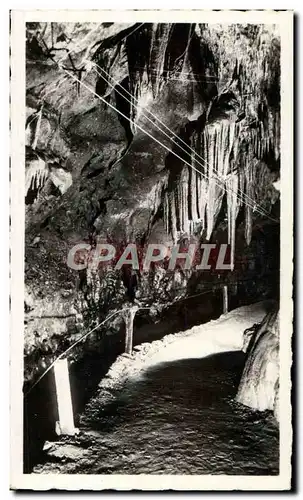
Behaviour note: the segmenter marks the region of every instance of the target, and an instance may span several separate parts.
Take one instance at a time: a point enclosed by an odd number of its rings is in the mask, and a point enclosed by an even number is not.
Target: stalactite
[[[276,112],[275,114],[275,118],[274,123],[275,123],[274,134],[274,139],[273,137],[274,143],[275,158],[276,160],[279,158],[280,154],[280,118],[279,113]]]
[[[196,223],[194,221],[190,220],[189,223],[189,234],[191,235],[195,234],[196,228]]]
[[[209,240],[213,231],[214,226],[215,206],[215,200],[216,202],[215,194],[216,196],[215,190],[215,186],[216,186],[214,178],[210,178],[209,182],[208,191],[208,197],[206,209],[206,220],[207,228],[206,226],[207,231],[206,236],[207,240]]]
[[[49,175],[49,170],[48,165],[40,158],[35,159],[37,160],[32,160],[29,164],[26,170],[25,189],[25,193],[27,194],[30,188],[39,190],[43,187]]]
[[[189,190],[189,173],[188,168],[186,165],[183,169],[181,178],[182,194],[182,208],[183,216],[182,214],[183,222],[183,226],[181,229],[183,232],[188,233],[189,231],[189,198],[188,194]]]
[[[131,120],[130,124],[130,128],[133,135],[137,134],[136,133],[136,129],[135,120],[137,112],[137,103],[136,99],[138,98],[139,87],[137,83],[134,90],[134,94],[135,98],[131,97],[130,116]]]
[[[269,153],[270,149],[270,137],[268,133],[267,138],[266,144],[267,150],[266,152]]]
[[[178,242],[177,241],[178,234],[177,233],[177,223],[176,208],[175,197],[174,192],[170,192],[169,195],[169,200],[170,216],[171,228],[171,232],[174,243]]]
[[[207,127],[204,133],[205,137],[203,138],[204,152],[207,147],[208,153],[208,168],[207,172],[208,178],[208,195],[206,211],[207,221],[207,233],[206,238],[210,239],[218,215],[221,207],[223,196],[223,188],[222,183],[228,173],[230,166],[230,154],[233,146],[235,131],[235,123],[225,120],[223,122]]]
[[[168,198],[168,194],[166,191],[164,194],[163,209],[163,213],[164,227],[167,235],[169,235],[169,211]]]
[[[279,158],[280,154],[280,120],[279,115],[278,113],[274,111],[269,109],[268,112],[268,149],[271,148],[274,153],[274,156],[276,160]]]
[[[263,157],[264,153],[264,146],[265,140],[264,142],[265,137],[264,130],[264,126],[262,121],[260,121],[260,160]]]
[[[233,156],[238,156],[240,126],[227,120],[206,127],[202,134],[197,134],[191,142],[192,146],[205,160],[203,167],[197,164],[195,154],[192,153],[191,162],[194,167],[201,169],[201,174],[184,165],[179,181],[176,186],[165,200],[164,217],[166,226],[172,233],[173,239],[177,240],[178,232],[190,234],[195,230],[199,222],[201,233],[206,229],[206,238],[210,239],[221,208],[225,189],[224,182],[230,171],[230,156],[233,148]],[[233,206],[234,198],[229,196],[231,214],[235,212]],[[229,231],[230,239],[234,241],[232,237],[234,221]],[[240,179],[235,174],[238,184]],[[235,184],[235,178],[232,183]]]
[[[37,146],[37,144],[39,137],[41,124],[43,107],[42,105],[38,113],[37,114],[36,128],[35,129],[34,136],[32,144],[32,149],[35,150]]]
[[[235,246],[236,220],[241,204],[245,204],[245,236],[247,244],[251,242],[252,230],[252,222],[256,192],[256,184],[261,182],[260,171],[256,179],[255,161],[264,160],[273,153],[277,160],[279,156],[279,139],[277,132],[280,126],[278,113],[269,108],[266,98],[255,102],[255,97],[246,97],[255,95],[258,90],[254,84],[249,82],[249,78],[242,67],[233,103],[236,99],[240,107],[234,106],[235,111],[231,111],[231,105],[225,109],[221,109],[216,100],[210,107],[203,132],[194,132],[191,138],[191,165],[201,171],[201,175],[193,170],[189,171],[188,167],[184,166],[178,184],[174,190],[174,196],[170,195],[166,217],[169,221],[168,226],[176,238],[177,232],[193,233],[199,227],[202,233],[206,229],[206,239],[210,239],[215,227],[222,205],[223,197],[226,189],[227,197],[228,239],[231,246],[232,268],[234,264]],[[247,95],[242,100],[236,92]],[[247,116],[238,119],[243,113]],[[268,70],[260,68],[263,72]],[[225,97],[222,91],[223,101]]]
[[[160,23],[156,25],[154,30],[151,47],[150,62],[150,67],[152,70],[150,77],[152,84],[152,89],[154,97],[157,97],[160,89],[161,84],[161,80],[163,73],[165,60],[166,50],[167,48],[171,30],[171,24],[167,23]],[[156,72],[152,72],[155,67],[156,65]]]
[[[179,181],[178,186],[176,192],[174,193],[176,201],[175,205],[176,207],[177,227],[180,231],[183,231],[183,213],[184,215],[183,208],[182,189],[182,183],[180,182]]]
[[[238,195],[239,195],[240,206],[244,204],[242,203],[245,203],[245,174],[243,170],[241,168],[238,172],[239,178],[239,191]]]
[[[237,161],[240,149],[240,139],[242,132],[242,128],[241,123],[236,123],[235,126],[233,134],[232,152],[233,154],[234,161]]]
[[[208,142],[209,146],[208,151],[208,195],[206,211],[206,227],[207,231],[206,238],[210,239],[214,225],[215,199],[215,181],[213,177],[213,173],[215,160],[215,142],[214,138],[215,134],[215,130],[211,129],[211,131],[205,131],[205,146]]]
[[[205,227],[205,222],[206,210],[208,195],[208,184],[206,180],[200,176],[197,176],[197,180],[198,202],[198,216],[201,223],[201,232],[204,231]]]
[[[235,243],[236,227],[236,221],[239,209],[240,204],[238,199],[239,176],[237,171],[235,171],[230,174],[226,180],[227,205],[228,223],[228,242],[231,246],[231,269],[234,270]]]
[[[198,222],[199,220],[198,214],[197,209],[198,211],[197,202],[197,176],[201,177],[195,170],[191,169],[189,170],[190,180],[190,193],[191,205],[190,203],[191,220],[194,222]],[[195,165],[194,157],[195,157],[194,153],[192,153],[191,164]]]
[[[254,200],[253,183],[254,181],[253,170],[254,172],[253,165],[250,161],[246,161],[245,168],[244,173],[245,171],[245,192],[249,200]],[[252,206],[251,208],[252,201],[248,201],[245,205],[245,237],[247,245],[249,245],[251,241],[252,231]]]
[[[257,143],[257,157],[260,158],[261,158],[261,141],[260,137],[261,137],[260,125],[258,126]]]
[[[228,241],[231,246],[231,267],[234,268],[236,221],[240,206],[245,204],[245,238],[248,246],[251,242],[254,205],[255,205],[256,183],[262,183],[262,169],[257,172],[256,167],[259,162],[256,157],[261,158],[268,149],[268,134],[266,128],[259,123],[258,128],[248,128],[243,143],[242,125],[229,120],[224,120],[206,126],[203,133],[194,135],[191,142],[191,148],[205,160],[201,166],[201,159],[192,152],[191,162],[194,167],[201,169],[201,174],[184,165],[177,185],[165,198],[164,216],[166,227],[171,233],[174,241],[176,242],[181,233],[192,234],[199,229],[201,235],[206,229],[206,239],[210,239],[215,227],[218,216],[220,212],[225,191],[227,196]]]

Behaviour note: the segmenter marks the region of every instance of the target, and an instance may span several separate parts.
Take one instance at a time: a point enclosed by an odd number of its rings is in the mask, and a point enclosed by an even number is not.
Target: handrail
[[[123,311],[130,310],[131,308],[132,307],[128,307],[114,312],[106,317],[106,318],[92,329],[87,332],[81,336],[81,337],[70,346],[53,361],[47,368],[30,388],[24,395],[25,398],[32,390],[44,377],[51,369],[55,364],[55,363],[61,359],[79,343],[85,339],[86,337],[92,333],[110,319],[117,314],[122,312]],[[148,309],[150,309],[150,307],[138,307],[137,310]]]
[[[132,307],[129,307],[116,311],[109,315],[101,322],[92,329],[85,333],[54,360],[47,368],[30,388],[24,395],[25,398],[32,390],[44,377],[51,369],[55,364],[55,363],[61,359],[79,343],[82,341],[92,333],[98,328],[106,323],[110,319],[117,314],[132,309]],[[204,290],[197,294],[187,296],[180,298],[177,302],[183,301],[187,299],[195,297],[209,293],[214,290],[220,289],[225,283],[222,281],[219,286],[213,286],[209,288]],[[150,305],[152,306],[137,307],[137,311],[142,310],[149,310],[154,306]],[[239,280],[231,284],[236,284],[243,283],[247,281],[252,281],[252,279],[248,279],[244,280]],[[181,287],[180,289],[177,290],[183,290]]]

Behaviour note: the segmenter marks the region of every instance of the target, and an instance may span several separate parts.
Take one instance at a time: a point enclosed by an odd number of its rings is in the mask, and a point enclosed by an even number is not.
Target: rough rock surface
[[[246,243],[250,243],[254,229],[272,223],[262,212],[278,217],[278,192],[273,185],[279,175],[279,33],[264,25],[216,25],[156,24],[130,25],[82,23],[27,23],[26,210],[26,290],[29,298],[26,302],[25,363],[26,379],[30,381],[39,375],[48,363],[74,341],[83,326],[88,329],[129,300],[123,277],[118,273],[75,272],[66,265],[67,254],[74,244],[84,240],[94,248],[98,236],[120,243],[131,241],[143,246],[153,239],[165,243],[190,238],[203,242],[212,238],[220,241],[219,229],[231,246],[232,259],[237,257],[237,234],[245,235]],[[142,273],[137,292],[143,302],[160,303],[170,289],[181,288],[174,275],[149,277]],[[184,294],[192,276],[189,272],[181,274]],[[243,196],[234,196],[240,189]]]
[[[251,336],[248,349],[248,356],[239,387],[236,399],[239,402],[250,407],[261,411],[268,410],[272,410],[277,421],[279,421],[279,369],[280,365],[279,360],[279,312],[275,311],[268,314],[260,325],[251,330]],[[247,347],[247,339],[245,343]]]

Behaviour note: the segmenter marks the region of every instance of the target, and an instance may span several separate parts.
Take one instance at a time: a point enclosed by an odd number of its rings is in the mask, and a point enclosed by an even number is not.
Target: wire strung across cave
[[[219,77],[214,75],[207,75],[203,73],[189,72],[184,72],[183,70],[179,71],[173,69],[167,70],[164,69],[161,74],[166,73],[171,73],[175,75],[176,74],[187,75],[194,76],[192,75],[201,76],[205,76],[205,78],[219,80]],[[146,67],[140,66],[134,66],[133,69],[136,70],[146,70]],[[149,67],[147,71],[155,73],[159,73],[157,69],[153,69]],[[230,81],[230,79],[226,79],[226,81]]]
[[[215,182],[220,188],[224,187],[229,193],[236,195],[238,201],[242,202],[254,211],[274,222],[278,222],[276,219],[272,218],[268,212],[264,211],[264,209],[245,193],[240,189],[237,191],[241,194],[241,198],[236,191],[229,187],[226,187],[220,177],[215,174],[213,178],[221,183]],[[169,138],[183,151],[189,154],[178,142],[171,138],[171,134],[181,142],[185,144],[194,155],[194,161],[203,168],[205,167],[200,162],[196,160],[196,156],[202,159],[207,166],[208,162],[197,153],[180,138],[159,119],[154,114],[147,110],[147,112],[165,127],[170,133],[170,135],[168,134],[157,125],[142,111],[142,115],[148,119],[156,128]],[[202,178],[208,180],[207,176],[197,169],[194,166],[183,159],[173,151],[166,147],[163,143],[152,136],[132,120],[106,101],[107,104],[115,109],[120,114],[129,121],[136,126],[147,135],[148,135],[163,146],[166,149],[185,163],[192,169],[196,171]],[[123,91],[131,96],[133,100],[139,101],[118,83],[113,79],[116,85],[119,85],[123,90]],[[114,85],[109,82],[106,77],[102,75],[96,70],[95,70],[99,76],[103,78],[113,89]],[[119,90],[115,89],[118,93],[137,108],[137,106],[123,95]],[[94,62],[93,64],[99,67],[104,73],[109,74]],[[96,95],[102,100],[104,99],[97,94]],[[245,198],[249,201],[246,201],[242,198]],[[94,94],[95,92],[91,89]]]
[[[190,295],[186,295],[182,297],[181,297],[176,301],[171,303],[178,303],[186,300],[192,298],[209,293],[222,289],[222,286],[227,285],[236,286],[250,282],[255,282],[256,280],[252,278],[246,278],[244,279],[237,279],[234,281],[230,282],[226,282],[223,280],[217,280],[212,281],[212,285],[208,288],[203,289],[202,291],[196,294]],[[185,289],[184,287],[179,287],[181,288],[176,288],[175,287],[174,292],[183,291],[184,293]],[[168,297],[171,301],[175,301],[173,300],[179,295],[175,293],[174,297]],[[168,307],[169,306],[173,304],[168,303]]]
[[[212,75],[208,75],[200,73],[190,72],[177,71],[173,69],[167,70],[163,69],[161,74],[159,77],[159,70],[155,69],[148,68],[148,72],[155,74],[159,80],[162,77],[169,81],[191,82],[196,83],[200,82],[207,83],[213,83],[215,84],[220,82],[222,83],[226,83],[230,81],[230,79],[219,79],[219,77]],[[130,72],[130,73],[147,69],[144,67],[134,66]],[[205,77],[203,78],[197,78],[199,77]]]
[[[194,160],[199,166],[204,167],[196,158],[197,157],[203,161],[205,165],[209,166],[209,163],[186,143],[183,139],[179,137],[154,114],[148,110],[146,110],[152,117],[168,130],[170,134],[168,134],[157,125],[148,117],[143,110],[142,115],[148,119],[157,129],[170,139],[184,152],[188,154],[191,152],[194,154]],[[254,211],[267,218],[268,218],[274,222],[278,222],[276,219],[272,218],[268,212],[267,212],[243,191],[239,187],[238,191],[241,195],[241,198],[236,191],[229,187],[230,188],[226,188],[229,192],[237,196],[238,201],[243,202]],[[114,89],[116,85],[122,88],[124,92],[132,97],[132,101],[128,99],[119,90],[115,89],[119,94],[136,108],[139,108],[132,102],[134,101],[139,101],[132,94],[125,89],[112,77],[102,68],[97,63],[93,63],[96,66],[108,76],[112,79],[115,85],[111,84],[108,80],[95,69],[96,73],[102,78]],[[186,163],[202,177],[207,179],[206,175],[192,165],[183,160]],[[220,177],[213,172],[213,177],[221,183],[220,187],[225,187],[224,183]],[[189,149],[189,151],[185,150],[184,147],[180,146],[179,141]],[[245,202],[243,198],[246,198],[251,204]],[[171,138],[172,134],[177,140]],[[86,61],[91,64],[91,61]]]
[[[93,89],[81,81],[81,75],[76,76],[71,74],[69,69],[57,63],[59,68],[74,79],[77,84],[77,91],[80,92],[80,84],[88,90],[99,99],[113,109],[136,128],[140,129],[144,134],[148,136],[176,157],[193,170],[206,181],[208,188],[207,221],[207,239],[209,239],[213,229],[216,206],[214,200],[216,200],[215,186],[219,186],[220,192],[219,200],[222,202],[222,195],[225,191],[227,195],[228,215],[228,237],[231,244],[232,252],[232,268],[234,264],[235,234],[235,220],[240,206],[244,203],[250,210],[247,211],[246,222],[246,234],[247,242],[250,242],[251,234],[252,212],[256,212],[278,224],[278,221],[272,217],[254,200],[247,195],[238,185],[238,177],[234,176],[234,172],[228,174],[226,170],[226,161],[222,162],[223,169],[221,177],[213,171],[213,165],[211,165],[202,157],[173,132],[154,115],[147,110],[150,114],[168,130],[172,135],[178,139],[178,143],[169,135],[169,139],[189,155],[189,152],[180,146],[179,142],[183,142],[193,154],[190,159],[190,163],[183,158],[141,127],[133,120],[120,111],[117,107],[112,105],[108,100],[93,91]],[[173,238],[176,238],[176,212],[175,201],[170,202],[166,196],[166,204],[165,213],[171,215]],[[181,197],[181,208],[182,212],[180,215],[185,231],[189,222],[185,202],[187,194],[186,188],[181,187],[181,194],[176,195]],[[196,160],[197,155],[209,168],[207,176],[192,165],[192,161],[196,161],[203,169],[205,167]],[[120,95],[136,108],[134,104],[135,97],[130,94],[132,101],[130,101],[116,89]],[[94,68],[98,75],[104,79],[107,84],[114,88],[108,79]],[[106,75],[112,78],[107,72],[94,63],[87,60],[85,63],[99,67]],[[200,217],[204,214],[205,208],[205,202],[199,207]],[[151,122],[159,129],[161,133],[167,135],[160,126],[155,125],[153,121],[146,117]],[[169,219],[167,219],[167,230],[169,230]],[[125,38],[131,35],[130,32]],[[69,56],[70,52],[66,49]],[[139,29],[140,25],[135,28]],[[196,183],[196,180],[191,181]],[[120,84],[116,82],[121,88]]]
[[[208,181],[209,179],[191,164],[167,146],[160,140],[156,139],[153,135],[148,132],[141,126],[125,114],[103,97],[98,94],[89,86],[83,82],[80,82],[78,78],[66,70],[64,70],[70,77],[76,81],[108,106],[122,116],[154,141],[180,160],[194,170]],[[234,265],[235,235],[235,217],[230,216],[236,213],[237,209],[232,196],[228,205],[229,209],[228,214],[228,232],[232,251],[231,255],[232,259],[231,263],[232,269]],[[239,200],[237,192],[230,190],[230,186],[224,186],[228,197],[233,193],[236,195],[236,199]],[[257,206],[251,207],[247,201],[240,199],[245,205],[250,207],[254,211],[260,210]],[[270,216],[261,212],[262,215],[277,223],[278,221]],[[218,184],[221,190],[222,188],[213,176],[212,178],[217,186]],[[230,179],[234,182],[234,176]],[[211,231],[209,228],[208,231],[211,235]],[[215,215],[212,212],[212,217]],[[250,222],[251,220],[251,214],[250,216]]]
[[[43,36],[40,39],[43,45],[46,50],[46,56],[50,58],[59,68],[63,69],[67,69],[74,72],[78,74],[80,81],[82,77],[82,73],[86,71],[85,65],[83,67],[83,63],[87,58],[88,54],[91,48],[91,45],[87,48],[83,57],[79,68],[75,67],[71,54],[75,51],[75,47],[77,47],[82,51],[84,50],[81,46],[85,40],[89,37],[99,28],[100,24],[98,23],[95,27],[88,32],[80,42],[75,42],[73,47],[69,48],[57,48],[53,46],[53,31],[52,34],[52,46],[49,48],[44,40]],[[53,51],[62,51],[65,53],[57,62],[52,54]],[[120,40],[120,43],[131,35],[146,23],[140,23],[137,27]],[[62,62],[68,57],[72,67],[70,68],[66,68],[62,67]],[[60,80],[58,84],[55,89],[52,89],[43,96],[42,103],[44,100],[50,93],[55,92],[62,83]],[[79,82],[77,82],[77,89],[79,92]],[[51,31],[53,24],[51,21]],[[71,39],[68,41],[71,42]]]
[[[228,189],[232,194],[236,194],[237,198],[240,202],[244,201],[243,198],[244,197],[252,202],[253,205],[251,206],[247,203],[243,202],[254,211],[264,216],[277,223],[279,221],[269,216],[271,215],[259,206],[261,205],[256,204],[255,200],[251,199],[248,195],[239,189],[237,190],[241,193],[242,199],[229,187]],[[176,137],[177,137],[178,141],[181,142],[194,153],[195,157],[199,157],[206,165],[209,165],[204,158],[197,153],[187,144],[179,137],[164,124],[161,120],[148,110],[146,111],[152,116],[168,130],[172,134]],[[59,67],[60,67],[60,63],[75,49],[66,49],[67,53],[66,55],[61,58],[58,62],[54,61],[58,66]],[[141,24],[137,26],[134,30],[125,36],[121,41],[125,40],[126,39],[130,36],[137,30],[145,24],[146,23],[141,23]],[[117,86],[118,84],[121,88],[121,86],[118,81],[117,83],[103,68],[101,68],[98,64],[94,63],[93,64],[98,67],[114,81]],[[81,42],[81,43],[93,32],[99,27],[97,25],[97,27],[93,29],[85,36]],[[138,101],[134,96],[125,89],[123,89],[125,93],[129,94],[134,101],[135,99],[138,103]],[[187,163],[187,164],[199,174],[203,176],[202,172]],[[218,178],[219,182],[223,184],[224,185],[223,181],[219,178],[220,177],[215,175],[212,177]],[[92,63],[92,61],[84,59],[84,62]],[[127,119],[132,123],[131,120],[120,113],[123,116]],[[79,43],[75,42],[77,43],[75,45],[81,48]],[[195,161],[202,166],[196,159]],[[162,133],[166,133],[160,129]],[[211,76],[210,76],[210,78],[216,78]],[[108,84],[112,86],[109,81]],[[188,151],[184,151],[187,153],[188,155]],[[179,147],[181,146],[177,143]],[[78,82],[79,86],[80,82]],[[64,70],[66,71],[65,67]],[[118,110],[115,111],[119,112]],[[175,143],[174,139],[173,142]]]
[[[218,81],[213,81],[205,79],[201,79],[179,78],[174,78],[170,76],[165,77],[167,81],[174,81],[188,83],[188,82],[199,83],[215,83]],[[158,80],[162,78],[162,75],[161,75],[157,77]]]
[[[66,68],[61,68],[61,61],[65,59],[74,49],[66,49],[68,53],[57,62],[53,60],[57,65],[77,81],[78,85],[82,84],[83,85],[101,100],[114,109],[122,116],[135,126],[139,128],[147,135],[152,138],[166,149],[176,156],[203,177],[207,179],[206,176],[192,165],[185,161],[159,141],[153,137],[136,124],[135,122],[121,112],[96,93],[85,84],[68,72]],[[214,178],[219,180],[223,187],[232,194],[236,194],[238,200],[242,203],[242,202],[254,211],[276,223],[280,222],[276,219],[275,219],[250,197],[240,189],[238,189],[242,197],[241,199],[236,192],[232,190],[230,186],[227,188],[219,176],[213,175]],[[146,111],[165,127],[168,131],[193,152],[195,157],[199,157],[206,165],[209,165],[204,158],[197,153],[172,131],[159,119],[148,110]],[[146,23],[141,23],[141,25],[137,26],[133,31],[125,36],[121,41],[128,38],[131,35]],[[116,85],[122,86],[112,78],[105,70],[95,63],[92,63],[98,67],[114,81]],[[97,29],[97,27],[92,30],[83,38],[82,43],[84,39]],[[133,100],[138,100],[125,89],[122,89],[130,95]],[[243,200],[243,196],[253,204],[251,205]],[[156,126],[160,131],[166,135],[165,132]],[[75,46],[81,47],[79,43],[76,43]],[[86,60],[90,65],[93,61]],[[173,140],[173,142],[180,147],[180,145]],[[203,167],[200,163],[195,160],[199,165]],[[108,81],[107,83],[113,87]],[[188,150],[184,152],[188,154]],[[124,95],[122,96],[128,100]],[[181,149],[185,150],[181,147]]]
[[[55,364],[58,361],[68,354],[67,353],[71,351],[75,346],[81,342],[92,333],[97,329],[102,326],[110,319],[117,314],[121,313],[122,309],[114,312],[108,316],[101,322],[92,329],[85,333],[76,341],[70,346],[54,360],[41,375],[25,394],[24,397],[26,397],[32,390],[42,379],[51,369]],[[136,310],[149,309],[150,309],[150,307],[140,307]],[[131,309],[132,308],[124,308],[123,311]]]
[[[124,40],[128,38],[130,36],[136,31],[144,25],[145,24],[144,22],[140,24],[132,31],[120,40],[119,39],[119,43],[120,43]]]
[[[37,380],[24,395],[25,398],[33,389],[51,369],[55,364],[58,361],[68,354],[75,346],[84,340],[92,333],[102,326],[110,319],[123,311],[131,310],[131,306],[114,312],[106,317],[103,321],[98,324],[92,329],[85,333],[54,360],[41,375]],[[175,304],[193,298],[207,294],[214,291],[222,289],[222,285],[224,285],[224,282],[218,281],[216,282],[221,284],[218,286],[212,286],[196,294],[187,295],[172,303]],[[232,285],[237,285],[243,283],[254,281],[253,279],[249,278],[248,279],[240,280],[235,281]],[[155,306],[152,305],[148,306],[139,306],[136,311],[145,310],[150,310]],[[174,290],[176,292],[180,291],[184,291],[184,288],[179,288]],[[174,301],[177,295],[176,295],[170,299]]]

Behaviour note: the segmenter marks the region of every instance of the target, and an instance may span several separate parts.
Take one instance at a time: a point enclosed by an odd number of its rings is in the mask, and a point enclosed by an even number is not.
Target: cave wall
[[[241,255],[248,255],[253,233],[271,224],[278,235],[279,195],[273,184],[279,177],[280,92],[279,35],[274,27],[249,25],[157,24],[27,23],[26,154],[26,289],[25,308],[26,314],[25,349],[28,380],[38,375],[47,363],[40,352],[55,356],[79,337],[85,328],[92,327],[110,311],[117,310],[129,301],[124,277],[119,273],[108,270],[95,273],[90,270],[78,273],[66,266],[66,256],[74,244],[84,240],[94,247],[99,236],[114,242],[139,242],[142,246],[156,238],[158,242],[171,243],[186,239],[199,242],[214,241],[222,233],[231,246],[231,254],[235,264]],[[169,274],[160,269],[151,276],[141,273],[137,298],[143,303],[173,302],[199,286],[199,280],[190,272],[179,271]],[[246,242],[237,253],[237,241],[243,241],[243,234]]]
[[[257,410],[263,411],[268,410],[272,410],[278,423],[280,419],[279,396],[279,369],[280,365],[279,356],[279,311],[275,310],[267,315],[261,324],[244,335],[244,349],[248,354],[236,398],[238,402]]]

